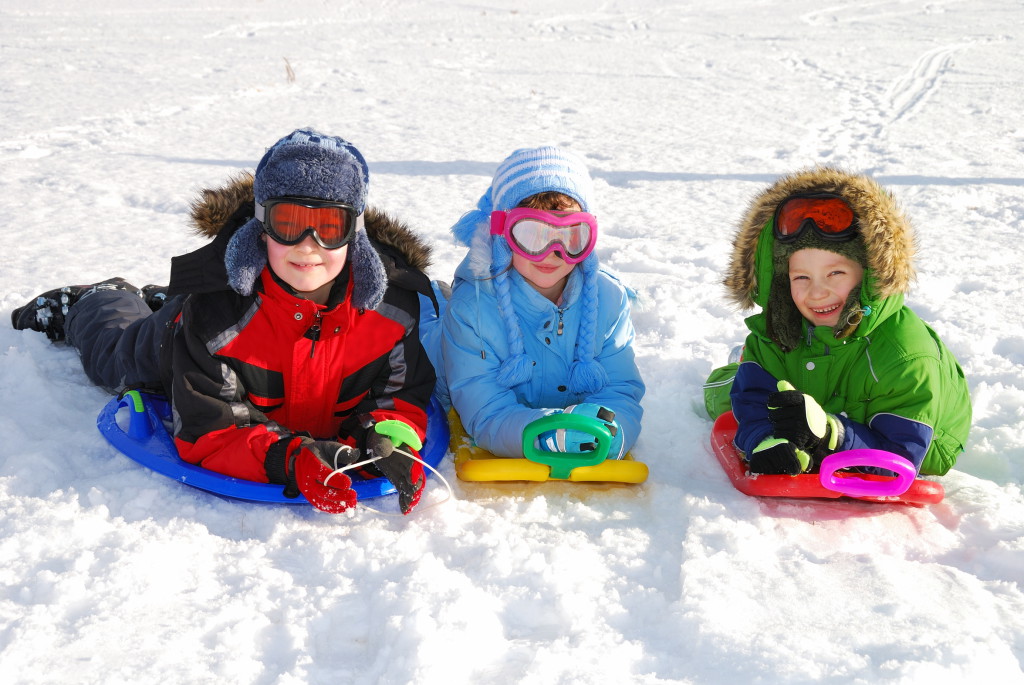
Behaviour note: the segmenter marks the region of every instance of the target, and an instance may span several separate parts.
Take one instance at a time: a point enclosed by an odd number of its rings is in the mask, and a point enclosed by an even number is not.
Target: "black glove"
[[[827,414],[813,398],[797,390],[788,381],[778,381],[779,391],[771,393],[768,397],[767,404],[769,418],[773,425],[773,436],[790,441],[797,448],[812,454],[818,462],[836,449],[842,438],[842,424],[834,416]]]
[[[420,500],[425,483],[425,479],[422,464],[395,450],[395,444],[387,435],[381,434],[372,428],[367,431],[365,442],[365,457],[377,459],[364,467],[367,471],[386,478],[397,489],[401,511],[407,515]]]
[[[797,475],[806,471],[812,463],[810,456],[805,451],[798,449],[788,440],[769,437],[757,445],[748,456],[748,467],[751,473],[760,474],[774,474]]]

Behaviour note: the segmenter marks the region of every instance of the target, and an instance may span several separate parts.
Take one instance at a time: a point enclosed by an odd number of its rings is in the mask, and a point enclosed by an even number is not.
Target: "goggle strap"
[[[505,221],[507,216],[507,212],[498,210],[496,210],[491,213],[490,224],[490,235],[503,235],[505,231]]]
[[[266,208],[264,204],[254,201],[254,217],[258,220],[262,222],[265,220],[266,214]],[[294,203],[302,206],[306,206],[299,200]],[[333,206],[330,204],[326,204],[323,206],[328,207]],[[363,215],[358,213],[357,218],[361,217]],[[283,202],[289,202],[286,198]],[[341,205],[345,203],[337,203]]]
[[[282,244],[297,244],[303,240],[309,235],[314,236],[314,240],[319,244],[326,249],[337,249],[353,241],[356,233],[361,230],[365,230],[364,213],[356,215],[354,223],[347,234],[347,238],[343,244],[333,248],[324,246],[318,232],[314,229],[306,229],[297,240]],[[256,201],[254,213],[256,219],[260,222],[263,227],[264,232],[268,234],[271,238],[281,242],[279,236],[268,226],[264,220],[266,213],[266,207]]]

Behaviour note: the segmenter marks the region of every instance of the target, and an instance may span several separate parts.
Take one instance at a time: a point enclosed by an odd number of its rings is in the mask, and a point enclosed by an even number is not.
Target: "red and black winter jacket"
[[[413,427],[422,439],[426,428],[426,410],[435,382],[435,373],[419,341],[419,289],[429,291],[429,282],[421,270],[430,252],[405,227],[372,210],[367,213],[366,230],[389,275],[382,303],[373,310],[353,307],[351,269],[347,266],[335,283],[326,307],[298,297],[265,266],[250,295],[243,295],[223,285],[211,288],[211,269],[216,270],[223,259],[206,260],[201,271],[206,284],[194,289],[185,301],[170,346],[170,385],[176,446],[182,459],[224,474],[251,481],[286,483],[284,460],[301,437],[335,440],[361,448],[367,426],[385,419],[399,419]],[[230,220],[229,232],[245,217],[243,212]],[[188,291],[189,286],[175,286],[175,271],[172,267],[172,288]]]

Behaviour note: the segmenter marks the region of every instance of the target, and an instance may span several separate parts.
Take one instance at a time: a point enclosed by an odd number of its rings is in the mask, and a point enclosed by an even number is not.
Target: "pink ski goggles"
[[[514,252],[532,261],[541,261],[557,249],[567,263],[574,264],[581,262],[593,251],[597,238],[597,220],[593,215],[585,212],[553,212],[528,208],[516,208],[509,211],[495,211],[491,213],[491,235],[503,235]]]

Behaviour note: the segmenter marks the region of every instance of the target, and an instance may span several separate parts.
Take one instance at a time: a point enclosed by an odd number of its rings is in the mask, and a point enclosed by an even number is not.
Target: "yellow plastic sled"
[[[542,452],[533,449],[533,440],[541,431],[550,429],[542,423],[524,435],[524,453],[534,458],[499,458],[475,445],[466,432],[457,413],[453,410],[449,411],[450,448],[454,456],[456,474],[461,480],[476,482],[561,480],[575,482],[614,482],[635,484],[644,482],[648,476],[648,466],[635,460],[628,453],[620,460],[605,459],[611,435],[598,436],[598,449],[592,453],[570,454]],[[572,415],[554,415],[562,418],[559,426],[564,427],[565,418]]]

